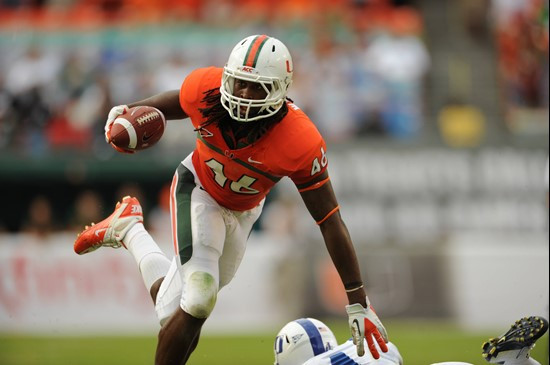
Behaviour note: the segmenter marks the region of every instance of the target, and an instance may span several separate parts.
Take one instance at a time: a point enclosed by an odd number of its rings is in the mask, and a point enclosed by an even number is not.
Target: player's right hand
[[[110,132],[111,134],[111,129],[115,119],[119,116],[125,113],[129,109],[127,105],[117,105],[119,106],[114,106],[109,112],[107,120],[104,129],[106,142],[111,144]]]
[[[374,358],[375,359],[379,359],[380,355],[374,341],[376,341],[383,352],[388,352],[388,348],[386,344],[388,342],[388,338],[386,330],[378,317],[374,311],[367,297],[366,299],[367,307],[365,308],[360,304],[358,303],[346,306],[353,343],[356,345],[358,356],[363,356],[365,352],[364,345],[364,340],[366,340],[369,350]]]

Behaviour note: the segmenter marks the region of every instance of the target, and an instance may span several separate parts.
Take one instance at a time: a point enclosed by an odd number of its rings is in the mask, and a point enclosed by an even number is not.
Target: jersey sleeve
[[[287,162],[290,167],[290,172],[288,176],[298,188],[302,189],[307,187],[317,181],[318,176],[322,174],[327,168],[328,164],[326,143],[317,129],[308,118],[305,123],[301,123],[300,127],[296,129],[292,136],[288,140],[288,145],[282,149],[286,155]]]
[[[211,89],[219,88],[221,84],[221,79],[222,69],[215,67],[209,67],[205,68],[200,68],[193,71],[186,77],[181,86],[179,96],[180,105],[185,113],[189,116],[194,126],[197,128],[202,116],[199,109],[204,107],[202,100],[205,92]]]

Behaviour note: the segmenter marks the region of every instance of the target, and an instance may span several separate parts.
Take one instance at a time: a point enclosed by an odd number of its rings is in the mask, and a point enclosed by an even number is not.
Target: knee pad
[[[207,272],[199,271],[195,271],[186,279],[185,291],[181,301],[181,308],[186,312],[192,316],[199,319],[205,319],[210,315],[214,308],[217,298],[218,288],[218,284],[213,276]]]

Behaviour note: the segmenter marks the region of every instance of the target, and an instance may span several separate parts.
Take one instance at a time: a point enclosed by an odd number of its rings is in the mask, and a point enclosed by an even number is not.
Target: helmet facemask
[[[222,104],[233,120],[244,123],[251,122],[270,117],[276,114],[284,104],[287,92],[292,81],[292,60],[286,46],[276,39],[264,35],[248,37],[235,46],[224,69],[220,91]],[[235,83],[236,79],[260,84],[266,93],[265,99],[247,99],[235,96]]]
[[[241,122],[250,122],[269,117],[278,112],[282,106],[285,99],[286,91],[278,78],[256,75],[237,70],[230,70],[225,66],[222,81],[222,87],[220,88],[222,104],[224,108],[228,111],[232,119]],[[265,99],[246,99],[233,95],[235,84],[235,79],[258,83],[262,86],[266,93]],[[243,106],[245,110],[244,113],[240,110]]]

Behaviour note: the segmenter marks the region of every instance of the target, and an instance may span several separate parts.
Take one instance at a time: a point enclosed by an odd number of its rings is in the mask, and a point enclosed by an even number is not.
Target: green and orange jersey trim
[[[260,35],[255,37],[250,46],[245,57],[244,62],[242,66],[255,67],[260,54],[261,50],[269,38],[267,35]]]

